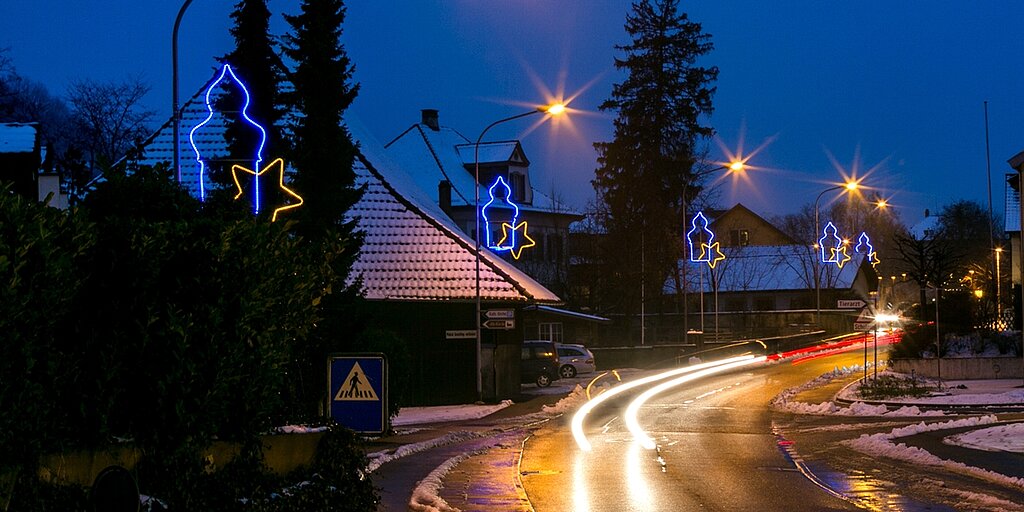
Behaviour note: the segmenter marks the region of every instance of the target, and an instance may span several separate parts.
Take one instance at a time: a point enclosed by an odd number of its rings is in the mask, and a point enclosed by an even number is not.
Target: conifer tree
[[[605,292],[604,309],[630,314],[637,312],[641,302],[641,286],[650,312],[682,253],[683,194],[691,195],[696,192],[693,169],[700,143],[714,133],[711,127],[702,124],[703,118],[712,112],[713,83],[718,73],[717,67],[701,67],[696,61],[713,49],[710,37],[680,9],[678,0],[640,0],[633,5],[624,25],[632,40],[630,44],[616,47],[625,54],[615,61],[616,68],[627,72],[626,80],[615,85],[611,97],[600,106],[601,110],[616,112],[613,141],[596,143],[599,166],[593,183],[603,203],[607,248],[603,254],[607,266],[608,288]]]
[[[292,184],[305,201],[294,217],[300,219],[300,231],[307,236],[317,236],[329,228],[336,228],[342,238],[349,238],[355,225],[343,222],[344,213],[359,199],[361,192],[355,188],[353,166],[356,148],[343,122],[343,114],[358,93],[358,85],[350,84],[354,69],[340,40],[346,9],[341,0],[303,0],[300,15],[284,17],[294,31],[285,37],[285,54],[296,63],[292,78],[294,92],[289,101],[297,118],[293,127],[294,145],[292,163],[298,172]]]
[[[248,115],[266,130],[265,144],[263,149],[264,165],[283,153],[287,142],[283,139],[279,122],[283,116],[279,91],[282,74],[279,58],[269,32],[270,13],[266,0],[239,0],[231,14],[234,24],[230,31],[235,40],[236,48],[222,58],[223,63],[230,64],[249,92]],[[232,120],[225,132],[229,153],[214,163],[214,180],[224,186],[232,183],[230,168],[232,164],[253,165],[253,156],[258,148],[257,135],[252,126],[237,115],[229,115]],[[245,101],[237,87],[225,87],[226,94],[218,103],[219,112],[235,113]],[[279,203],[282,199],[272,186],[261,191],[262,202]]]

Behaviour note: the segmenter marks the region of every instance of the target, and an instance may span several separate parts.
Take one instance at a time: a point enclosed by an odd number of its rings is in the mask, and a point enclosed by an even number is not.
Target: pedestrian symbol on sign
[[[346,378],[343,385],[339,387],[338,391],[334,397],[334,401],[379,401],[379,398],[373,387],[369,382],[364,372],[356,361]]]

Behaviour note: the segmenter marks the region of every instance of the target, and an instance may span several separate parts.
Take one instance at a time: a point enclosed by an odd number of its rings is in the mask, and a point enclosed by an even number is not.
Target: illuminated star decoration
[[[304,199],[292,190],[285,186],[284,181],[284,159],[278,158],[257,172],[237,164],[232,166],[232,177],[237,189],[237,193],[234,198],[236,200],[243,195],[243,190],[238,178],[239,171],[251,174],[256,178],[252,182],[257,183],[259,177],[271,170],[276,169],[279,178],[278,183],[280,189],[287,194],[298,200],[298,203],[290,204],[275,209],[272,215],[272,222],[276,221],[278,214],[283,211],[296,208],[304,203]]]
[[[848,255],[842,239],[837,234],[837,228],[830,220],[823,229],[823,236],[818,240],[818,244],[820,251],[821,263],[832,263],[837,264],[840,268],[845,261],[849,259]],[[846,260],[840,260],[840,254],[846,256]],[[826,239],[830,242],[826,246]]]
[[[725,255],[721,252],[719,243],[714,241],[715,235],[708,227],[709,222],[702,212],[698,212],[691,221],[691,229],[686,233],[686,237],[690,250],[690,261],[695,262],[702,262],[707,263],[712,270],[717,263],[725,259]],[[698,241],[696,245],[700,250],[699,256],[695,250],[695,240]]]
[[[527,235],[527,222],[518,222],[519,209],[512,199],[512,189],[502,176],[498,176],[493,184],[488,188],[489,200],[481,208],[480,216],[484,219],[486,243],[487,247],[498,252],[509,251],[515,259],[519,259],[522,249],[534,246],[536,242]],[[510,222],[502,222],[501,226],[503,235],[500,241],[493,243],[491,235],[492,231],[490,227],[491,222],[488,216],[488,210],[492,209],[492,205],[496,201],[502,201],[512,207],[513,214]],[[521,236],[528,242],[520,243],[518,233],[521,228]],[[500,193],[503,198],[502,200],[495,196],[496,191]]]
[[[867,259],[872,265],[873,267],[880,263],[880,261],[877,256],[877,253],[874,249],[866,232],[862,232],[858,239],[858,243],[854,249],[855,253],[864,253]]]
[[[199,186],[200,200],[205,201],[206,191],[205,180],[206,168],[205,163],[195,142],[195,133],[212,120],[214,111],[211,101],[211,94],[218,85],[226,80],[228,75],[241,90],[244,96],[245,100],[240,112],[243,119],[258,130],[260,134],[259,142],[254,159],[254,167],[259,168],[262,158],[262,153],[266,140],[266,132],[262,126],[250,118],[247,111],[250,101],[249,93],[243,82],[237,77],[229,64],[224,64],[218,77],[210,84],[205,93],[205,102],[208,113],[205,119],[192,128],[189,134],[189,141],[192,147],[199,165]],[[258,214],[260,209],[259,198],[259,179],[254,179],[254,213]]]
[[[522,227],[522,238],[526,241],[516,247],[514,246],[509,250],[514,259],[518,260],[523,249],[537,245],[534,240],[527,235],[527,222],[524,221],[513,227],[510,223],[502,223],[502,229],[503,235],[502,240],[498,242],[498,246],[501,246],[510,235],[515,239],[515,233]]]

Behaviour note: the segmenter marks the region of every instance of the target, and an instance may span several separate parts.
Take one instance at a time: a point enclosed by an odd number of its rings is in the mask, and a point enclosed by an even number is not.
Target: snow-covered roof
[[[534,310],[562,316],[574,318],[601,323],[611,323],[610,319],[603,317],[549,306],[539,305],[532,305],[524,308],[524,310]]]
[[[817,255],[815,249],[801,245],[784,245],[780,246],[751,246],[722,248],[725,259],[718,262],[713,272],[720,292],[755,292],[807,290],[814,288],[814,267]],[[857,254],[850,250],[851,259],[840,268],[833,264],[818,263],[822,268],[821,289],[848,289],[852,288],[865,258],[864,254]],[[690,265],[688,272],[689,280],[698,290],[713,291],[706,263],[695,263],[684,260],[679,263]],[[670,278],[666,283],[664,289],[666,293],[675,293],[675,280]],[[702,280],[699,276],[701,266],[704,270]]]
[[[1005,191],[1004,206],[1004,232],[1020,232],[1020,194],[1018,190],[1009,185],[1009,181],[1017,179],[1018,175],[1014,173],[1007,173],[1004,185]]]
[[[0,153],[32,153],[36,150],[37,126],[35,123],[2,123],[0,126]]]
[[[385,146],[389,156],[411,175],[418,187],[434,196],[433,202],[437,202],[436,196],[439,182],[446,180],[450,182],[452,187],[451,203],[453,207],[474,207],[475,176],[464,165],[473,163],[473,143],[454,129],[440,125],[436,131],[421,123],[416,123]],[[481,162],[508,162],[518,142],[481,143]],[[557,202],[534,189],[532,205],[519,205],[521,210],[550,212],[554,211],[570,214],[576,213],[571,207]],[[480,184],[480,196],[486,199],[488,183]],[[489,154],[485,160],[485,147]]]
[[[926,216],[926,217],[910,228],[910,232],[913,237],[919,240],[929,239],[933,237],[937,234],[939,227],[939,217],[935,215]]]
[[[464,166],[471,166],[478,162],[482,165],[493,163],[506,163],[512,161],[519,143],[515,141],[502,141],[498,142],[481,142],[478,152],[475,144],[461,144],[454,147],[460,157]],[[524,157],[523,164],[528,164]],[[475,159],[478,153],[479,158]]]

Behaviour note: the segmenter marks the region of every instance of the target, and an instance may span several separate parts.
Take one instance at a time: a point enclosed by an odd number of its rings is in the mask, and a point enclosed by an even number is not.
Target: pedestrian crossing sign
[[[328,413],[338,423],[357,432],[381,434],[386,431],[388,414],[386,389],[387,379],[386,362],[383,354],[337,354],[329,357],[328,366]]]

